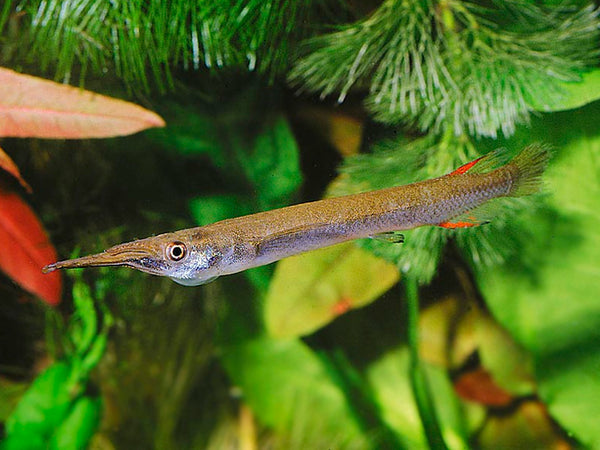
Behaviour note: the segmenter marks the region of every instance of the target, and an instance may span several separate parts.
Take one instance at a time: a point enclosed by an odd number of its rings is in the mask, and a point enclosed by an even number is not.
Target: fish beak
[[[152,274],[161,274],[160,268],[164,263],[159,255],[159,251],[143,240],[139,240],[114,246],[100,253],[73,259],[61,261],[45,266],[42,270],[43,273],[48,273],[56,270],[76,268],[106,266],[125,266],[137,269]]]

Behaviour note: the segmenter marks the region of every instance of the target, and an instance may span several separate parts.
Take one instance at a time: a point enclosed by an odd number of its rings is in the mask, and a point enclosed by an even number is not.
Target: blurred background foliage
[[[325,196],[380,188],[438,176],[499,146],[513,154],[529,143],[544,141],[556,149],[546,178],[547,192],[531,198],[501,202],[490,226],[452,232],[432,227],[407,231],[405,245],[368,241],[329,248],[191,288],[124,269],[97,269],[67,275],[63,304],[53,311],[26,295],[6,278],[0,279],[0,436],[6,435],[1,448],[33,448],[39,438],[57,448],[237,448],[241,449],[368,448],[599,448],[600,344],[600,129],[597,9],[586,1],[526,0],[469,2],[454,0],[266,0],[188,1],[6,0],[0,9],[1,65],[135,101],[161,114],[168,127],[125,138],[77,141],[10,140],[11,154],[35,192],[28,198],[46,226],[61,256],[99,251],[115,243]]]

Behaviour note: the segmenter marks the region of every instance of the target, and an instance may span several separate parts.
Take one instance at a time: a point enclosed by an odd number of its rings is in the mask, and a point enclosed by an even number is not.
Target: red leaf
[[[56,260],[56,253],[46,234],[36,216],[28,205],[15,193],[0,185],[0,269],[23,288],[39,297],[50,305],[55,305],[60,302],[61,286],[61,279],[58,272],[45,275],[41,272],[42,267]]]
[[[163,119],[154,113],[134,104],[66,85],[0,68],[0,136],[51,138],[96,138],[131,134],[150,127],[161,127],[165,125]]]
[[[470,372],[466,373],[462,375],[455,381],[454,386],[457,393],[463,399],[489,406],[496,407],[506,407],[512,402],[513,398],[509,393],[505,391],[497,385],[485,369],[480,368]]]
[[[25,188],[27,192],[31,193],[32,191],[31,187],[28,184],[22,177],[18,168],[12,159],[4,152],[2,148],[0,148],[0,168],[4,169],[19,181],[21,185]]]

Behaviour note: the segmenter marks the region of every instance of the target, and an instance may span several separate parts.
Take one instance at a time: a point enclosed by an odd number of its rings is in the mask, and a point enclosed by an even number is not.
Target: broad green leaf
[[[196,197],[190,201],[190,209],[194,218],[199,225],[205,225],[229,218],[250,213],[251,211],[250,206],[252,202],[251,198],[232,194],[223,194],[210,196]]]
[[[161,143],[166,147],[184,155],[206,155],[212,164],[219,169],[231,170],[227,157],[226,149],[223,148],[215,115],[202,109],[201,99],[194,98],[195,102],[190,104],[184,103],[183,101],[166,103],[162,105],[163,114],[168,118],[169,126],[163,129],[148,132],[149,137]]]
[[[302,176],[299,165],[298,148],[294,137],[287,121],[282,115],[272,117],[267,117],[248,152],[240,153],[241,162],[248,179],[256,191],[259,209],[269,209],[284,206],[288,203],[302,182]]]
[[[43,436],[49,437],[53,431],[64,419],[70,407],[73,396],[77,395],[77,386],[76,381],[72,376],[72,369],[67,363],[56,363],[37,377],[24,395],[6,423],[7,435],[24,436]]]
[[[543,102],[543,97],[532,97],[530,101],[530,106],[535,110],[547,112],[568,110],[578,108],[600,99],[600,69],[596,69],[582,74],[582,79],[578,82],[563,82],[559,84],[562,92],[562,97],[550,104]]]
[[[5,377],[0,377],[0,422],[4,422],[9,416],[18,403],[19,400],[26,391],[27,385],[22,382],[14,382],[4,378]]]
[[[82,279],[77,279],[74,284],[73,289],[73,301],[75,305],[75,312],[69,321],[70,329],[70,339],[73,344],[75,352],[78,357],[83,357],[96,337],[98,329],[97,318],[91,293],[89,286],[82,281]]]
[[[348,310],[364,306],[375,300],[399,280],[399,272],[394,266],[349,242],[284,259],[278,264],[264,303],[264,313],[266,326],[270,334],[277,337],[288,337],[308,334],[331,321]]]
[[[408,449],[423,449],[427,448],[423,427],[415,402],[409,377],[410,358],[408,348],[404,347],[386,354],[372,364],[367,371],[367,378],[371,386],[383,419],[398,435],[405,443]],[[432,392],[442,434],[446,443],[450,449],[465,449],[469,448],[466,438],[466,425],[464,421],[464,417],[446,371],[430,365],[425,365],[427,378]]]
[[[262,423],[280,432],[299,433],[306,442],[306,448],[314,448],[315,443],[329,442],[328,448],[366,448],[360,429],[341,389],[335,384],[322,361],[309,347],[299,340],[274,340],[267,338],[256,338],[234,345],[225,347],[222,358],[226,368],[235,383],[241,390],[243,397]]]
[[[302,181],[297,144],[287,120],[281,110],[281,104],[277,91],[269,90],[259,83],[251,83],[238,90],[230,90],[222,95],[214,94],[213,99],[202,97],[192,92],[187,98],[180,98],[178,103],[173,102],[163,105],[170,122],[169,128],[156,131],[150,135],[180,153],[188,155],[206,155],[221,174],[226,195],[235,195],[248,198],[250,210],[262,210],[283,206],[289,203]]]
[[[101,414],[102,402],[100,397],[82,397],[75,402],[68,415],[57,430],[54,433],[50,442],[50,448],[58,450],[76,450],[86,448],[88,443],[98,427]]]
[[[524,140],[545,139],[558,147],[546,177],[549,193],[548,206],[519,216],[515,221],[514,246],[518,251],[502,268],[478,269],[477,278],[486,300],[494,315],[517,340],[533,354],[539,393],[555,419],[587,447],[600,447],[600,428],[596,425],[600,413],[600,280],[600,129],[597,124],[600,108],[597,103],[580,110],[543,117],[509,142],[508,146],[521,146]]]

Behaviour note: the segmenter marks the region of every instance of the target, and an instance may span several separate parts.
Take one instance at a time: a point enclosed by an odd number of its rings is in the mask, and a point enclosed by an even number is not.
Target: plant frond
[[[175,0],[166,2],[161,0],[102,1],[92,0],[22,0],[17,3],[17,10],[25,13],[23,23],[29,29],[29,33],[21,33],[19,45],[24,51],[20,53],[40,65],[43,70],[56,69],[57,78],[69,81],[75,68],[80,66],[83,75],[90,69],[99,75],[113,69],[131,87],[148,91],[153,85],[162,90],[171,85],[174,70],[207,68],[213,71],[224,67],[258,72],[267,76],[271,81],[287,69],[294,44],[307,36],[310,26],[314,27],[319,11],[326,10],[326,4],[339,3],[335,0],[229,0],[216,2],[211,0]]]
[[[387,124],[409,123],[417,125],[421,130],[438,132],[449,127],[458,135],[465,133],[495,137],[499,131],[508,136],[513,133],[515,124],[528,121],[532,96],[553,99],[561,95],[558,82],[578,80],[582,71],[597,61],[598,11],[592,6],[581,8],[562,3],[554,6],[539,6],[529,3],[510,1],[486,8],[466,2],[438,2],[415,0],[387,0],[371,16],[332,33],[308,40],[305,47],[306,55],[295,64],[289,80],[303,89],[318,92],[324,97],[335,93],[339,102],[343,102],[352,86],[364,86],[369,93],[365,103],[376,119]]]

